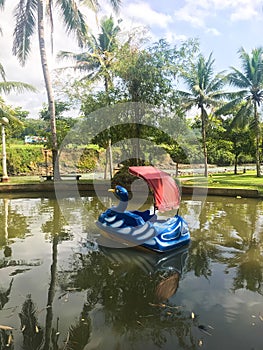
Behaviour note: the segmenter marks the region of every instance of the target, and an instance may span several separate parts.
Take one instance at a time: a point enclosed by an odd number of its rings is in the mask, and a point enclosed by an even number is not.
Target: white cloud
[[[174,12],[174,16],[176,20],[184,21],[195,27],[204,27],[205,25],[204,18],[205,16],[203,12],[200,17],[200,10],[197,9],[196,5],[193,6],[195,7],[194,10],[192,6],[186,6]]]
[[[231,21],[248,20],[252,19],[255,20],[258,16],[259,18],[259,14],[255,9],[250,6],[243,6],[245,7],[238,8],[232,13],[230,17]]]
[[[166,42],[173,43],[179,41],[184,41],[188,39],[188,37],[187,36],[182,34],[183,35],[180,35],[170,31],[169,31],[165,33],[164,38],[168,41]]]
[[[152,9],[149,3],[139,1],[137,2],[131,3],[122,9],[122,11],[126,16],[139,21],[142,25],[153,26],[157,26],[161,28],[167,28],[168,24],[172,22],[172,19],[170,15],[164,14],[156,11]]]
[[[180,21],[184,21],[197,28],[202,28],[207,30],[205,31],[215,35],[219,35],[220,33],[219,29],[214,28],[210,28],[207,22],[211,20],[212,17],[219,16],[217,17],[223,16],[227,18],[231,21],[251,20],[255,20],[257,18],[262,18],[262,0],[197,0],[186,0],[183,6],[174,12],[175,19]]]
[[[206,32],[209,33],[210,33],[214,36],[220,36],[221,35],[221,31],[220,33],[216,28],[207,28]]]

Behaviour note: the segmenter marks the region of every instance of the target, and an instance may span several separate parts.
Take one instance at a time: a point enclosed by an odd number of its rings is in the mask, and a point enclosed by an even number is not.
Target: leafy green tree
[[[194,41],[188,41],[184,43],[179,47],[171,47],[163,38],[156,43],[149,47],[141,50],[136,47],[127,46],[120,51],[118,59],[114,67],[117,75],[120,79],[119,90],[122,90],[126,101],[138,103],[145,103],[164,108],[169,111],[174,109],[175,100],[174,97],[174,88],[178,74],[183,67],[189,65],[191,59],[198,49],[198,44]],[[135,113],[136,135],[137,143],[135,146],[136,157],[139,161],[140,147],[140,139],[142,135],[141,120],[145,112],[140,113],[140,108],[135,107]]]
[[[35,29],[37,26],[40,54],[48,101],[50,116],[50,126],[52,138],[52,157],[54,177],[59,179],[59,169],[56,163],[58,152],[58,144],[56,130],[55,104],[53,90],[46,51],[44,14],[46,6],[46,12],[50,20],[51,30],[53,33],[53,7],[56,5],[60,10],[61,15],[67,33],[73,33],[76,35],[79,46],[83,46],[87,32],[87,27],[83,15],[80,11],[77,1],[73,0],[57,0],[56,2],[47,0],[29,0],[25,1],[19,1],[15,9],[15,21],[16,21],[14,33],[13,53],[17,56],[21,64],[24,65],[27,59],[31,49],[31,39]],[[94,10],[98,10],[98,1],[86,0],[84,4],[89,6]],[[118,0],[110,0],[111,3],[116,9],[121,1]],[[4,1],[2,0],[2,4],[4,5]]]
[[[189,65],[198,48],[198,43],[192,40],[184,42],[180,47],[172,47],[164,39],[160,39],[158,42],[147,48],[142,50],[127,45],[120,51],[118,59],[115,65],[116,75],[121,78],[120,85],[120,90],[125,91],[126,99],[133,102],[142,102],[159,106],[170,106],[171,101],[174,97],[174,86],[180,70]]]
[[[228,119],[224,121],[224,127],[225,131],[222,136],[223,142],[231,142],[231,152],[233,156],[234,174],[237,174],[237,168],[238,164],[242,164],[253,161],[253,156],[255,153],[255,149],[254,138],[253,133],[249,126],[243,127],[237,126],[233,126],[232,119]]]
[[[57,138],[58,146],[60,146],[63,140],[75,122],[75,119],[71,117],[67,117],[64,113],[69,111],[70,107],[68,103],[61,101],[55,101],[56,118],[57,134]],[[44,104],[42,109],[39,114],[40,114],[40,118],[45,122],[46,122],[50,119],[50,115],[48,105]],[[52,145],[52,140],[50,140],[50,129],[46,126],[44,136],[46,136],[48,140],[48,145]]]
[[[214,60],[211,53],[207,60],[201,53],[197,61],[193,63],[191,69],[188,71],[184,71],[182,75],[184,81],[189,90],[188,92],[182,91],[178,91],[178,94],[183,104],[182,108],[186,110],[190,110],[197,107],[200,112],[202,139],[204,162],[204,176],[208,177],[208,166],[207,161],[208,157],[207,150],[207,136],[208,114],[212,112],[215,107],[219,107],[222,100],[228,96],[228,93],[222,89],[225,84],[225,77],[222,72],[217,74],[214,73]]]
[[[240,48],[238,52],[240,57],[242,70],[231,67],[232,71],[228,75],[228,80],[230,84],[238,89],[238,90],[234,96],[230,101],[217,111],[217,113],[226,114],[231,113],[235,116],[234,120],[234,124],[243,125],[250,122],[252,116],[253,119],[252,124],[255,133],[256,153],[256,165],[257,177],[260,177],[260,143],[261,133],[259,119],[259,110],[262,105],[263,99],[263,46],[252,50],[251,54],[247,53],[244,48]]]
[[[227,136],[226,127],[223,118],[218,117],[213,114],[208,114],[207,133],[207,141],[208,159],[208,163],[212,164],[223,165],[228,165],[233,163],[234,157],[232,151],[233,149],[231,140]],[[197,116],[192,126],[195,129],[201,129],[201,120]]]

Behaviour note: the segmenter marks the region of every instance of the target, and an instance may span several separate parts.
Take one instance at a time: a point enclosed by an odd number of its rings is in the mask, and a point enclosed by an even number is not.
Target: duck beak
[[[110,189],[112,188],[108,189],[108,192],[112,192],[115,193],[115,189]]]

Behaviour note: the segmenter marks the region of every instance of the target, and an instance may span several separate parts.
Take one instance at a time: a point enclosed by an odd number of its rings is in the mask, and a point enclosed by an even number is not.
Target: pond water
[[[20,198],[9,195],[0,198],[0,349],[24,349],[29,350],[46,349],[83,349],[119,350],[187,349],[238,350],[263,349],[263,206],[261,200],[236,198],[211,197],[196,199],[183,197],[180,212],[189,224],[192,240],[189,246],[167,255],[147,253],[134,249],[116,249],[98,246],[99,234],[93,219],[110,204],[110,199],[105,197],[104,203],[93,195],[81,197],[82,206],[72,197],[63,199],[70,209],[70,220],[61,213],[61,205],[53,196]]]

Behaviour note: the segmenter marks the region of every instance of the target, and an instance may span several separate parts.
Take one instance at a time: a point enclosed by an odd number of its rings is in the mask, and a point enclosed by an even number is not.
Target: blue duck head
[[[115,194],[119,200],[123,202],[127,202],[128,200],[128,191],[123,187],[119,185],[118,185],[113,189],[109,189],[109,191],[115,193]]]

